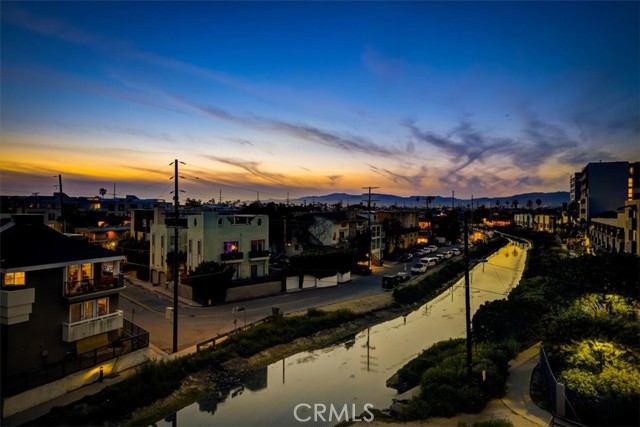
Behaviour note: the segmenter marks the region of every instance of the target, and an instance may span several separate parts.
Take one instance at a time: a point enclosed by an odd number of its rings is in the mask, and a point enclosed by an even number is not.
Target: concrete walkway
[[[120,372],[119,375],[111,377],[105,377],[102,382],[95,382],[65,394],[59,397],[23,411],[3,419],[2,418],[1,426],[16,426],[25,425],[29,422],[47,414],[55,407],[63,407],[79,400],[86,396],[96,394],[105,388],[112,385],[116,384],[124,379],[131,374],[135,372],[135,367],[126,371]]]

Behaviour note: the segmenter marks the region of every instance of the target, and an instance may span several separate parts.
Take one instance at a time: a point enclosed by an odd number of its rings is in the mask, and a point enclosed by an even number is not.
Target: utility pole
[[[381,188],[379,187],[374,187],[368,186],[370,187],[361,187],[364,189],[368,189],[368,220],[369,242],[369,249],[368,264],[368,268],[371,269],[372,246],[372,242],[371,221],[371,190]]]
[[[466,326],[466,347],[467,369],[467,379],[470,380],[472,375],[472,348],[470,302],[470,291],[469,268],[468,236],[468,224],[467,215],[465,211],[464,216],[464,225],[463,229],[464,239],[464,257],[465,279],[465,304]]]
[[[471,227],[473,227],[474,220],[473,213],[473,207],[474,197],[475,196],[471,195],[471,214],[470,212],[471,220]]]
[[[174,224],[174,250],[173,271],[174,282],[173,309],[173,346],[172,350],[175,354],[178,350],[178,289],[180,280],[178,268],[179,264],[178,250],[179,246],[179,230],[178,226],[179,214],[179,188],[178,181],[179,177],[178,172],[178,161],[176,158],[174,161]]]
[[[60,215],[62,223],[62,232],[66,234],[66,222],[64,217],[63,202],[63,198],[62,181],[61,174],[58,174],[59,184],[59,190],[60,210]]]
[[[287,233],[286,228],[287,226],[286,215],[283,219],[283,256],[282,269],[282,273],[281,292],[286,293],[287,278],[286,271],[286,251],[287,245],[286,246],[287,237]]]
[[[454,203],[455,198],[454,196],[455,192],[456,191],[452,190],[452,210],[456,209],[455,208],[455,201]]]
[[[113,186],[113,197],[115,200],[116,196],[116,183],[114,183]]]

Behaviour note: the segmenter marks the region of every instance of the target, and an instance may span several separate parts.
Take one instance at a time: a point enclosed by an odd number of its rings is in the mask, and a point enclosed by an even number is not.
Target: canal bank
[[[415,305],[410,313],[404,308],[390,308],[374,311],[376,318],[369,319],[375,325],[364,328],[354,334],[344,325],[328,334],[320,333],[283,346],[249,359],[243,367],[254,367],[282,357],[279,361],[260,369],[259,378],[251,381],[261,386],[252,388],[242,386],[219,399],[208,397],[173,414],[161,414],[169,420],[179,418],[179,425],[195,425],[212,424],[237,426],[244,425],[302,425],[291,414],[296,402],[314,401],[339,407],[347,402],[369,403],[379,408],[388,407],[396,392],[385,387],[386,379],[416,355],[436,342],[464,335],[464,295],[462,283],[456,283],[446,291],[422,306]],[[504,297],[519,281],[526,257],[524,249],[504,248],[489,258],[489,262],[475,268],[472,274],[472,306],[474,311],[484,302]],[[290,354],[306,346],[323,345],[325,336],[332,339],[345,334],[350,335],[342,342],[315,350]],[[334,425],[320,421],[303,425]],[[381,304],[383,297],[376,301],[369,300],[368,305]],[[252,415],[241,408],[252,407]],[[172,425],[159,421],[152,421],[157,425]],[[385,321],[385,315],[393,318]],[[339,304],[336,309],[345,307]]]

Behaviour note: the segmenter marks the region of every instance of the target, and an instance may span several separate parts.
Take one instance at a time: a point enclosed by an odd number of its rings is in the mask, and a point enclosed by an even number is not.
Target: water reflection
[[[342,409],[349,404],[349,412],[363,413],[366,403],[382,409],[388,406],[396,391],[386,387],[386,380],[401,367],[423,350],[438,341],[465,336],[464,297],[464,280],[459,280],[447,291],[410,313],[366,329],[324,349],[300,353],[262,369],[246,381],[243,389],[229,390],[221,395],[211,397],[182,409],[178,414],[181,426],[219,425],[226,426],[330,426],[344,420],[325,420],[313,418],[313,404]],[[471,273],[471,305],[472,313],[484,302],[502,298],[519,281],[526,257],[526,248],[511,243],[489,258],[485,264],[479,264]],[[298,408],[299,417],[312,416],[307,422],[302,423],[296,419],[294,412]],[[158,421],[157,426],[173,425],[167,421]]]

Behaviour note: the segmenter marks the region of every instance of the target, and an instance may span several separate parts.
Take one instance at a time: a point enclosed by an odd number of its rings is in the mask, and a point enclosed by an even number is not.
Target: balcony
[[[102,316],[71,323],[65,322],[62,325],[62,340],[65,342],[74,342],[80,339],[104,333],[122,328],[124,316],[122,310],[118,310],[103,316]]]
[[[228,262],[242,262],[242,261],[244,257],[244,253],[242,252],[232,252],[228,253],[221,253],[220,256],[221,261]]]
[[[0,291],[0,323],[4,325],[11,325],[28,321],[32,310],[32,306],[35,301],[35,288],[24,288],[26,289],[4,290]]]
[[[120,292],[124,287],[123,275],[120,274],[115,276],[105,276],[95,279],[85,279],[77,281],[69,281],[65,282],[64,293],[64,297],[69,298],[84,296],[89,295],[95,296],[94,294],[100,293],[106,295]]]
[[[264,259],[268,259],[270,256],[270,252],[267,250],[257,250],[253,251],[253,250],[249,252],[249,259],[251,260]]]

